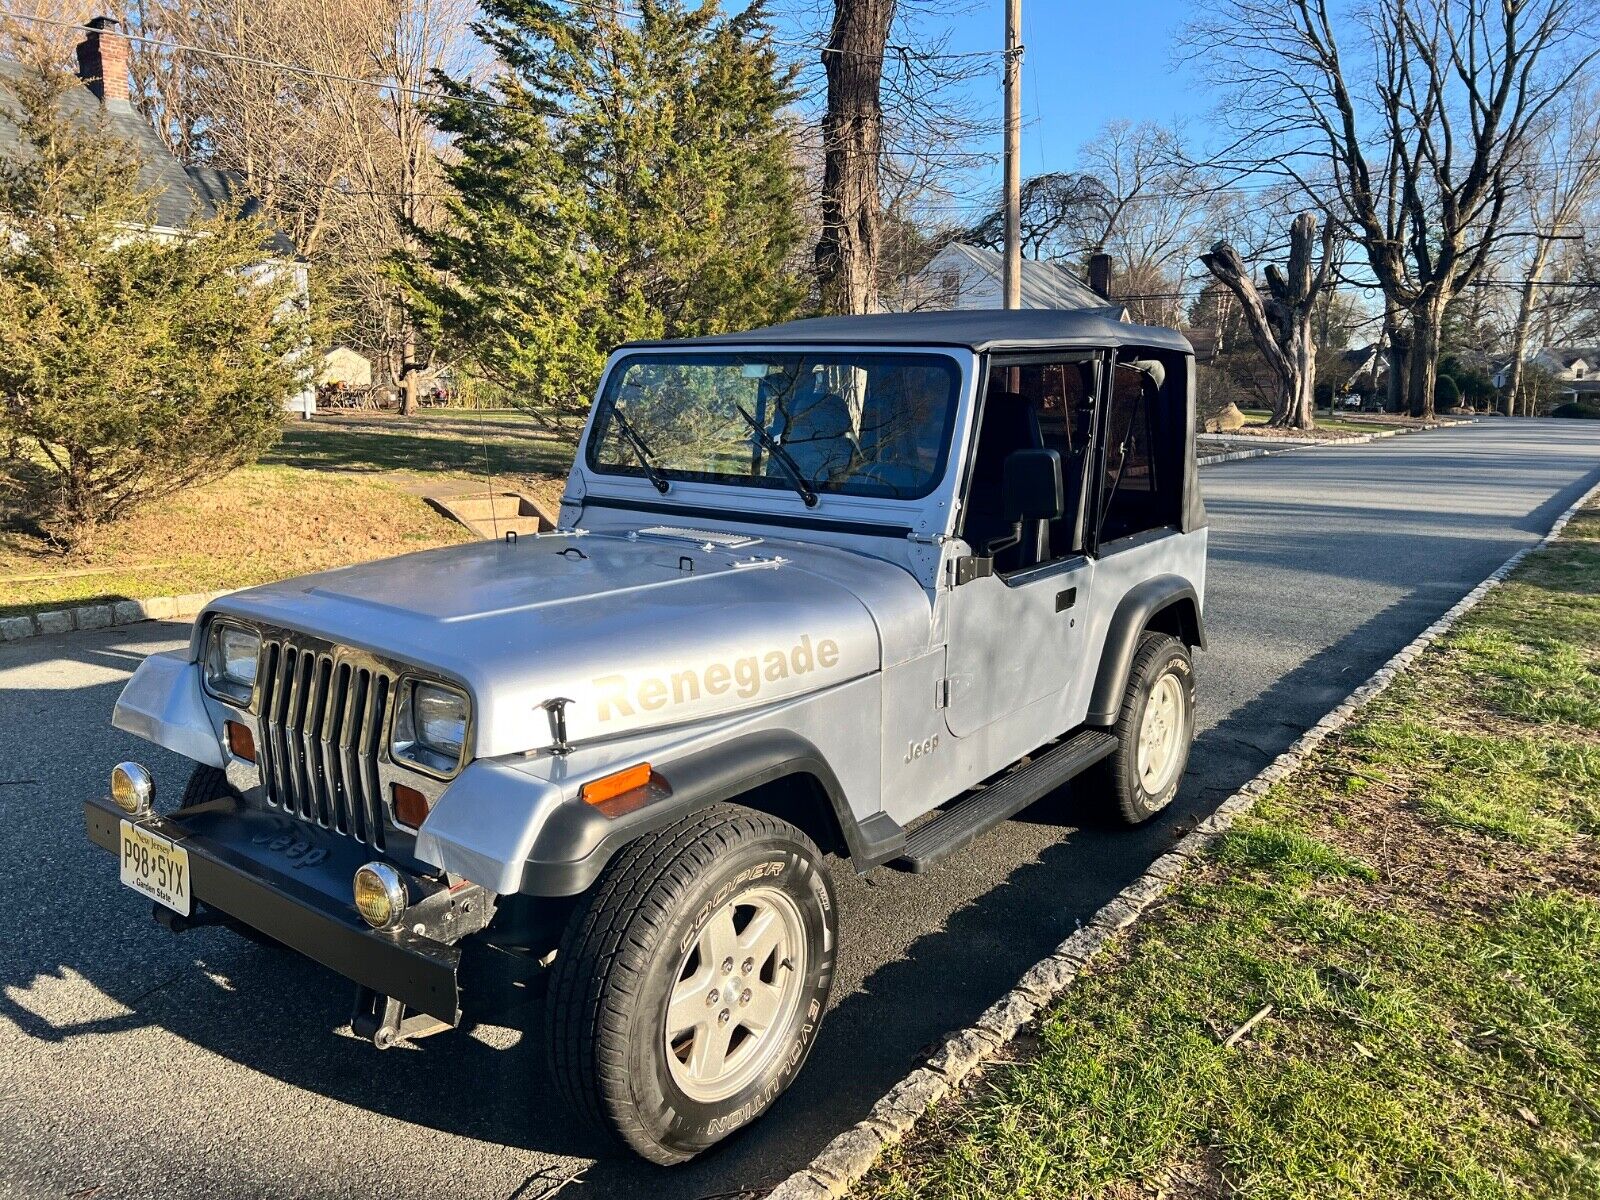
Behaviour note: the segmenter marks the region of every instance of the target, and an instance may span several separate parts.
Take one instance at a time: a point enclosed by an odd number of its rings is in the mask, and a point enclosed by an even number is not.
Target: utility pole
[[[1021,0],[1005,0],[1004,105],[1004,251],[1003,306],[1008,309],[1019,309],[1021,298],[1020,192],[1021,72]]]

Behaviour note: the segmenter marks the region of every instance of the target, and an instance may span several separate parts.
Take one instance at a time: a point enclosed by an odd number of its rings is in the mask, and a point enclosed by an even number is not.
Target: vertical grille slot
[[[383,849],[383,806],[378,760],[393,680],[386,672],[285,640],[267,641],[262,656],[260,767],[268,806],[376,848]]]

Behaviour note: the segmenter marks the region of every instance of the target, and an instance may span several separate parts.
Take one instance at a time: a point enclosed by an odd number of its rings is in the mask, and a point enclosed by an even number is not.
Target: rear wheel
[[[732,805],[716,805],[632,843],[612,861],[566,929],[555,959],[546,1009],[553,1076],[574,1106],[641,1156],[663,1165],[685,1161],[756,1118],[793,1082],[814,1040],[831,983],[835,940],[834,900],[816,848],[799,830],[776,818]]]
[[[1143,824],[1169,805],[1181,784],[1193,738],[1193,665],[1185,645],[1167,634],[1145,633],[1135,653],[1123,703],[1112,731],[1118,739],[1117,750],[1097,769],[1107,809],[1116,820],[1129,825]]]

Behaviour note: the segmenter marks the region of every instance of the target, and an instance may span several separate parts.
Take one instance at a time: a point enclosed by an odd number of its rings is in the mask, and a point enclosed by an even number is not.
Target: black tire
[[[233,793],[224,773],[220,768],[202,764],[195,767],[186,784],[179,803],[179,808],[186,808],[220,798]]]
[[[556,953],[545,1010],[552,1075],[569,1103],[594,1124],[649,1161],[667,1166],[688,1160],[759,1116],[795,1079],[814,1041],[831,986],[836,938],[834,900],[819,851],[802,832],[777,818],[729,804],[718,803],[633,842],[611,861],[569,923]],[[743,894],[780,891],[796,906],[806,958],[791,1011],[760,1048],[761,1073],[733,1094],[710,1102],[692,1098],[681,1089],[669,1064],[666,1031],[668,997],[710,921]]]
[[[201,764],[195,767],[187,782],[179,802],[179,808],[187,808],[234,794],[222,769]],[[280,942],[244,923],[229,918],[224,921],[225,927],[257,945],[274,950],[287,949]]]
[[[1117,749],[1095,769],[1106,814],[1119,823],[1134,827],[1150,820],[1169,805],[1180,787],[1193,739],[1194,705],[1193,666],[1187,646],[1167,634],[1148,632],[1142,636],[1131,663],[1126,693],[1112,730],[1117,739]],[[1140,773],[1138,760],[1139,738],[1147,704],[1159,680],[1168,675],[1175,677],[1181,694],[1181,727],[1178,732],[1177,763],[1157,792],[1150,791]]]

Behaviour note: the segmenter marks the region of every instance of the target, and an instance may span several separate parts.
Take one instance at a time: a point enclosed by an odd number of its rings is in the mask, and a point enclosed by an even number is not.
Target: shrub
[[[63,547],[85,541],[97,527],[148,501],[231,470],[269,447],[277,436],[285,398],[301,386],[307,318],[288,270],[266,265],[266,229],[258,222],[228,217],[192,223],[169,238],[128,232],[148,225],[150,198],[138,191],[134,150],[100,129],[84,129],[63,116],[61,101],[69,80],[44,69],[16,81],[21,152],[0,160],[0,221],[12,234],[0,244],[0,440],[19,449],[6,468],[11,486],[42,531]]]
[[[1435,407],[1442,411],[1451,409],[1459,406],[1461,393],[1456,381],[1448,375],[1437,376],[1435,387]]]
[[[1552,417],[1582,419],[1593,419],[1600,420],[1600,405],[1582,401],[1571,401],[1555,407],[1550,413]]]

